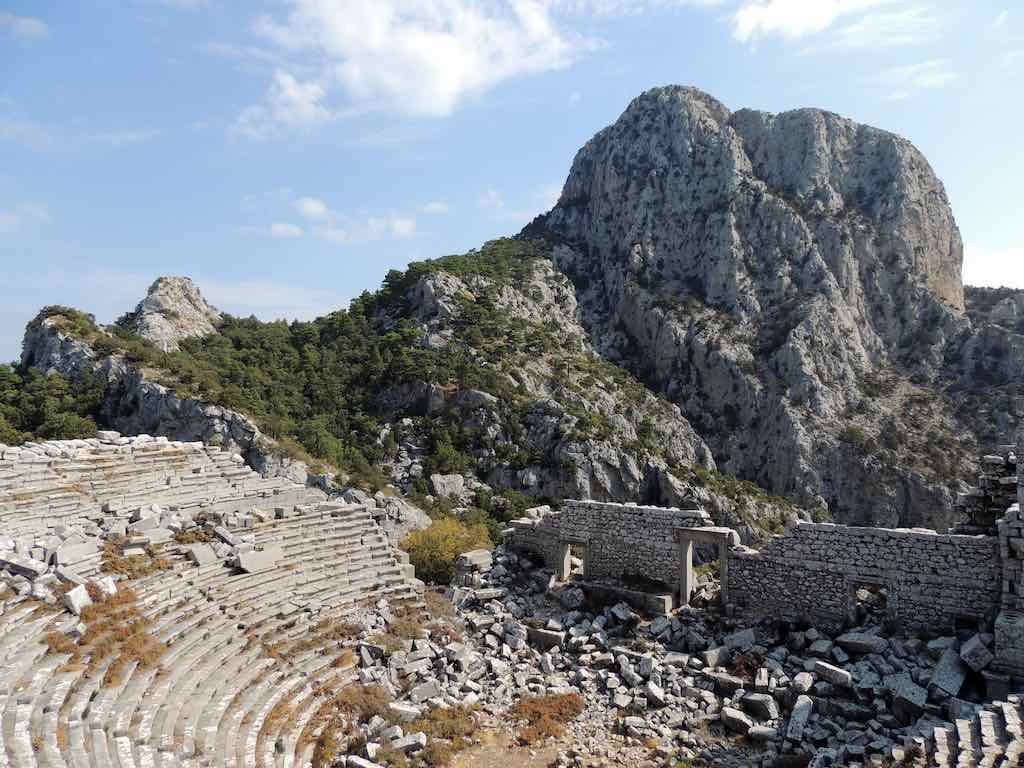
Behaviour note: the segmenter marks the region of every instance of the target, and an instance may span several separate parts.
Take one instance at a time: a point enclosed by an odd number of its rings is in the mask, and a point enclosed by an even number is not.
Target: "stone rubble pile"
[[[464,553],[459,559],[450,596],[465,632],[464,642],[415,641],[403,652],[387,654],[381,648],[362,646],[360,680],[383,685],[402,699],[398,705],[412,720],[427,708],[478,705],[485,716],[498,717],[523,696],[579,692],[588,704],[585,714],[569,728],[572,749],[559,755],[561,765],[632,764],[670,755],[680,759],[705,759],[716,765],[773,765],[780,757],[801,755],[819,765],[955,765],[957,760],[1021,755],[1020,699],[1011,696],[1008,703],[985,703],[981,672],[992,662],[992,634],[972,632],[929,640],[890,636],[875,624],[830,634],[815,628],[766,623],[748,627],[709,612],[685,609],[673,617],[644,618],[623,602],[609,606],[590,605],[577,586],[556,584],[553,574],[501,547]],[[400,743],[396,731],[377,742],[413,752],[420,748],[419,735]]]

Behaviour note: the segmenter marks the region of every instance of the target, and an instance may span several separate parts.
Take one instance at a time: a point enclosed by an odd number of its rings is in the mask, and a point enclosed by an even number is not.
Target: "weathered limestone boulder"
[[[434,494],[442,498],[456,498],[461,495],[465,487],[465,479],[462,475],[454,474],[434,474],[430,476],[431,488]]]

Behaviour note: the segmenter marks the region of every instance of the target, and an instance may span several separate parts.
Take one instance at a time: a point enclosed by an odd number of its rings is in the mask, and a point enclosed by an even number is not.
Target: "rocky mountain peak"
[[[776,115],[742,108],[734,112],[698,89],[672,86],[649,90],[634,99],[616,122],[598,133],[577,153],[558,204],[528,227],[524,234],[557,242],[552,258],[577,289],[579,313],[596,347],[679,405],[711,447],[721,467],[810,505],[823,504],[857,519],[912,521],[922,506],[946,498],[935,486],[892,494],[889,484],[875,498],[853,505],[838,490],[846,478],[862,473],[869,441],[851,451],[850,417],[877,399],[866,382],[887,371],[898,380],[934,381],[942,375],[952,341],[967,331],[962,280],[962,242],[942,184],[920,152],[903,138],[820,109],[801,109]],[[882,432],[902,406],[896,401],[862,417],[866,436]]]
[[[165,351],[174,351],[178,349],[180,341],[187,338],[203,336],[214,333],[222,318],[221,313],[207,302],[191,279],[187,277],[172,277],[164,276],[156,279],[149,289],[147,295],[124,320],[128,328]]]
[[[963,310],[962,243],[943,186],[920,151],[902,138],[819,109],[801,109],[776,115],[746,109],[733,113],[714,98],[694,88],[671,86],[649,90],[634,100],[615,124],[598,133],[577,155],[558,206],[545,218],[541,229],[585,244],[593,257],[631,262],[634,273],[647,269],[649,277],[690,285],[714,305],[736,305],[745,317],[761,311],[787,289],[838,290],[850,303],[865,303],[880,287],[908,291],[918,285],[959,314]]]

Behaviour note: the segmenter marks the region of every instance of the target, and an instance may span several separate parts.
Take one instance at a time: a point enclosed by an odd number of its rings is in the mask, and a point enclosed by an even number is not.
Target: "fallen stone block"
[[[930,684],[952,696],[958,696],[967,674],[967,668],[954,648],[948,646],[940,657],[938,663],[933,671]]]
[[[742,705],[745,710],[755,717],[762,720],[776,720],[779,716],[778,706],[773,697],[767,694],[761,693],[749,693],[744,696],[742,700]]]
[[[16,575],[21,575],[30,579],[34,579],[46,573],[49,567],[46,564],[36,560],[8,552],[0,553],[0,570],[5,569]]]
[[[440,695],[440,688],[436,682],[430,681],[415,687],[409,691],[409,699],[416,704],[421,704],[429,699],[434,698]]]
[[[976,634],[961,646],[960,653],[960,658],[974,671],[979,672],[986,668],[994,659],[994,655],[985,644],[979,634]]]
[[[556,647],[564,647],[566,636],[564,632],[557,632],[551,630],[527,627],[527,638],[530,645],[546,651]]]
[[[212,546],[206,543],[196,543],[185,547],[187,558],[197,566],[204,566],[214,564],[220,560]]]
[[[218,526],[213,529],[215,535],[225,543],[233,547],[238,545],[238,539],[232,533],[222,526]]]
[[[905,726],[913,723],[922,713],[927,702],[927,691],[908,678],[904,678],[894,691],[893,706],[893,713]]]
[[[754,724],[749,717],[741,711],[730,707],[723,707],[720,714],[722,721],[726,728],[734,732],[742,735],[746,735]]]
[[[391,743],[392,749],[408,754],[422,750],[427,745],[427,737],[425,733],[420,732],[407,735]]]
[[[843,687],[850,687],[852,684],[852,675],[848,671],[822,661],[814,661],[814,672],[821,678],[835,685]]]
[[[117,593],[117,584],[111,576],[106,576],[95,580],[93,582],[99,590],[102,595],[106,597],[114,597]]]
[[[92,605],[92,601],[85,586],[79,585],[64,594],[64,602],[66,607],[76,616],[80,616],[83,610]]]
[[[649,703],[657,707],[663,707],[667,702],[664,690],[653,682],[648,682],[644,689],[644,693]]]
[[[804,695],[800,695],[795,702],[786,731],[786,739],[797,744],[803,739],[804,732],[813,709],[813,700],[808,696]]]
[[[278,562],[284,558],[283,550],[279,545],[267,547],[260,551],[244,552],[239,555],[238,560],[238,566],[240,570],[249,573],[254,573],[269,570],[275,567]]]
[[[849,632],[838,637],[834,643],[849,653],[860,654],[883,653],[888,646],[888,641],[884,638],[878,636],[865,633],[853,632]]]
[[[732,650],[727,646],[721,646],[719,647],[710,649],[702,652],[701,656],[704,662],[705,666],[710,668],[726,666],[732,658]]]
[[[416,706],[404,703],[399,703],[393,702],[388,704],[389,712],[401,722],[412,722],[419,718],[422,714],[422,709]]]

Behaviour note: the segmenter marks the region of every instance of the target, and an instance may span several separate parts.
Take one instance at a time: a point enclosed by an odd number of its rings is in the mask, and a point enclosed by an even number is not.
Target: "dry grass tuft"
[[[124,537],[114,536],[104,542],[101,570],[105,573],[117,574],[122,575],[132,580],[144,577],[160,571],[169,570],[172,566],[171,562],[161,555],[159,546],[148,546],[144,555],[125,556],[123,550],[126,541]]]
[[[187,545],[199,543],[211,543],[214,539],[214,535],[210,530],[203,528],[193,528],[193,529],[178,532],[174,537],[174,541],[180,545]]]
[[[557,738],[562,736],[565,730],[564,726],[580,715],[584,709],[584,702],[578,694],[568,694],[528,697],[521,700],[509,713],[510,718],[517,721],[526,721],[526,726],[521,729],[519,737],[524,744],[531,745],[539,743],[549,738]]]
[[[83,668],[89,675],[96,674],[106,661],[110,659],[102,681],[103,687],[116,686],[122,681],[125,668],[133,661],[143,668],[155,667],[167,647],[148,633],[150,623],[138,610],[136,593],[129,589],[123,589],[114,596],[99,599],[92,605],[83,610],[81,617],[86,626],[84,635],[77,641],[59,632],[49,632],[43,639],[50,654],[71,656],[61,668],[61,672],[82,670],[83,657],[88,659]]]

